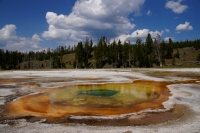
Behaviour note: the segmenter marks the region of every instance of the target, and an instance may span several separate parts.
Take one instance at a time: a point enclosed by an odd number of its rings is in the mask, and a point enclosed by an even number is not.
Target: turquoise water
[[[95,90],[81,90],[77,93],[80,95],[87,95],[94,96],[105,97],[109,97],[117,94],[119,91],[114,90],[102,89],[99,89]]]

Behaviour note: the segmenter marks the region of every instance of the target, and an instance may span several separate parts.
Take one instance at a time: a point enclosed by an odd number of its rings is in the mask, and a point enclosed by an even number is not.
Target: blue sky
[[[91,38],[95,42],[102,36],[108,37],[111,41],[120,39],[122,41],[130,40],[134,43],[137,37],[136,32],[138,32],[141,39],[144,40],[149,32],[154,38],[156,34],[160,34],[162,39],[167,41],[170,36],[175,41],[180,41],[200,39],[200,18],[198,14],[200,10],[199,6],[200,2],[199,0],[108,0],[33,0],[0,0],[0,49],[17,50],[21,51],[40,50],[48,48],[48,47],[55,48],[60,45],[65,46],[74,45],[78,43],[78,41],[85,41],[86,37]]]

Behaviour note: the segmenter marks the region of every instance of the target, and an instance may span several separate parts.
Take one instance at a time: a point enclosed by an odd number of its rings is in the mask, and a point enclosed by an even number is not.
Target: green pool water
[[[50,99],[51,103],[63,105],[83,106],[96,107],[117,107],[131,105],[136,104],[141,102],[150,101],[155,99],[159,97],[159,96],[160,95],[155,92],[153,87],[146,85],[137,85],[130,83],[126,83],[122,84],[101,84],[83,85],[73,86],[62,88],[55,89],[50,92],[47,94]]]
[[[81,90],[77,93],[80,95],[97,96],[100,97],[109,97],[114,95],[118,93],[119,91],[104,89],[96,89],[94,90]]]

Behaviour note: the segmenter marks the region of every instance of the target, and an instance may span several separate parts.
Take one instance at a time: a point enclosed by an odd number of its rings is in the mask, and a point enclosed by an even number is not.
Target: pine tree
[[[122,54],[123,47],[121,42],[119,39],[117,47],[117,68],[120,68],[122,66],[122,62],[123,52]]]
[[[162,42],[160,44],[160,51],[161,57],[161,61],[164,66],[165,63],[166,53],[167,49],[167,45],[164,41],[163,39]]]
[[[168,59],[172,59],[173,51],[173,43],[171,38],[169,38],[169,42],[166,46],[166,53],[165,57]]]
[[[82,42],[79,42],[76,48],[76,58],[75,56],[76,64],[76,68],[83,68],[84,56],[85,56],[84,53],[85,55]]]
[[[96,47],[94,49],[96,50],[94,50],[95,64],[96,68],[102,68],[103,66],[103,58],[104,60],[103,53],[103,45],[102,38],[101,38],[98,43]]]
[[[146,38],[146,43],[145,50],[146,48],[145,53],[145,57],[146,67],[152,67],[153,65],[153,41],[151,37],[151,35],[149,32]]]
[[[111,56],[111,59],[110,59],[112,63],[113,68],[114,67],[117,67],[117,63],[118,53],[117,44],[115,40],[114,40],[112,44],[111,45],[111,49],[110,47],[111,54],[110,52]]]
[[[144,55],[143,45],[141,44],[141,40],[138,38],[136,42],[137,44],[137,55],[138,63],[138,67],[142,67],[145,66],[144,63],[145,62]]]
[[[90,41],[87,37],[86,40],[86,41],[84,45],[83,46],[83,52],[82,50],[83,55],[82,59],[83,59],[84,68],[89,68],[91,64],[90,62],[89,64],[89,59],[93,56],[91,55],[92,53],[93,47],[92,49],[93,43],[91,39]]]
[[[109,40],[104,36],[103,38],[102,36],[98,42],[97,46],[95,48],[94,52],[95,60],[95,64],[97,68],[103,68],[103,67],[107,62],[108,64],[108,50]]]
[[[130,67],[134,67],[134,54],[133,47],[130,42],[130,40],[128,43],[129,47],[128,52],[129,50],[128,55],[128,66]]]
[[[148,48],[147,53],[149,55],[151,55],[153,52],[153,41],[151,37],[151,34],[149,32],[146,39],[147,50]]]
[[[129,55],[130,51],[129,43],[125,42],[124,42],[122,54],[122,60],[123,66],[124,68],[128,67],[129,64],[128,63],[129,57],[130,53]]]

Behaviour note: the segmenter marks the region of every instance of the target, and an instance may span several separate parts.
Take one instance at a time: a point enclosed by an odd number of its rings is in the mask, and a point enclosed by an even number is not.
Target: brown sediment
[[[33,78],[16,78],[2,79],[1,77],[0,81],[0,85],[9,84],[17,83],[29,81],[35,79]]]
[[[14,101],[7,103],[2,114],[6,114],[0,119],[2,120],[9,119],[13,119],[24,118],[31,122],[37,121],[41,119],[46,118],[46,123],[82,123],[90,125],[122,126],[135,125],[143,125],[156,124],[164,122],[171,120],[175,120],[179,118],[184,115],[184,111],[185,107],[181,105],[176,105],[173,109],[163,112],[153,112],[155,113],[150,112],[142,113],[136,116],[128,115],[122,118],[115,119],[117,115],[118,116],[122,114],[127,114],[136,113],[146,109],[156,110],[157,109],[164,109],[163,105],[162,103],[168,100],[171,95],[167,85],[173,84],[175,82],[159,82],[151,81],[137,80],[132,83],[134,85],[147,85],[153,87],[155,93],[159,94],[159,97],[153,100],[142,102],[140,103],[123,106],[112,107],[112,106],[95,107],[91,106],[81,106],[67,105],[57,104],[51,101],[50,97],[47,93],[51,93],[55,89],[59,89],[57,88],[45,89],[46,93],[42,93],[24,96]],[[109,116],[115,118],[113,119],[100,119],[94,118],[90,119],[89,116]],[[188,83],[192,84],[197,82],[194,79],[189,81],[177,81],[176,84],[184,83]],[[78,116],[88,116],[88,119],[77,119],[70,117],[71,115]],[[21,82],[30,80],[32,79],[19,79],[18,82]],[[14,82],[14,80],[10,79],[4,82]]]
[[[5,119],[9,119],[20,118],[30,116],[39,116],[37,117],[56,119],[64,117],[71,115],[76,115],[80,116],[81,115],[102,116],[117,116],[123,114],[135,113],[141,111],[145,109],[162,109],[163,107],[162,103],[168,100],[168,98],[170,95],[169,89],[165,86],[169,84],[167,82],[163,82],[145,81],[138,80],[133,83],[135,85],[140,85],[140,84],[149,86],[154,87],[154,92],[160,95],[159,96],[158,98],[152,101],[146,101],[141,103],[133,104],[125,106],[113,107],[102,107],[98,108],[94,107],[76,106],[70,105],[66,106],[54,103],[51,103],[51,101],[49,97],[44,93],[25,96],[7,104],[5,108],[6,114]]]
[[[186,112],[187,107],[186,107],[182,105],[176,105],[174,108],[168,111],[162,112],[154,112],[142,113],[138,115],[134,116],[130,116],[119,119],[77,119],[69,118],[62,122],[75,123],[84,124],[96,126],[132,126],[130,125],[138,126],[147,125],[158,124],[174,120],[177,120],[189,112]],[[47,121],[47,122],[51,123],[54,121],[52,120]],[[57,120],[55,119],[55,121],[59,121]]]

